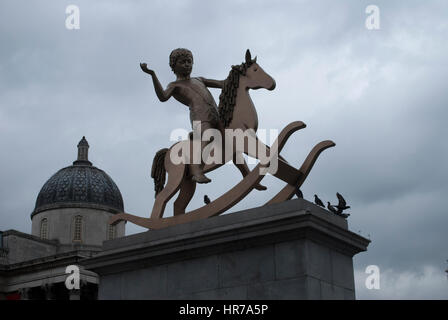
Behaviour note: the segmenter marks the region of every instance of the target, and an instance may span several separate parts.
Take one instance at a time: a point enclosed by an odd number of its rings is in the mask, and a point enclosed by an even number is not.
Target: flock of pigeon
[[[336,195],[338,199],[338,205],[335,206],[330,204],[330,202],[327,202],[327,209],[331,212],[335,214],[344,218],[346,218],[351,215],[349,214],[344,214],[343,211],[350,208],[347,204],[345,200],[342,195],[337,192]],[[316,195],[314,195],[314,203],[319,206],[325,208],[325,206],[321,199]],[[296,188],[296,192],[295,192],[298,198],[302,198],[303,200],[303,194],[299,188]],[[205,204],[209,204],[211,202],[208,196],[206,194],[204,197],[204,202]]]
[[[337,192],[336,195],[338,199],[338,205],[335,206],[330,204],[330,202],[327,202],[327,209],[331,212],[335,214],[344,218],[346,218],[351,215],[349,214],[344,214],[343,211],[350,208],[341,194]],[[325,206],[321,199],[316,195],[314,195],[314,203],[319,206],[325,208]],[[295,192],[297,197],[303,199],[303,194],[299,188],[298,189],[297,187]]]
[[[343,211],[350,208],[350,206],[347,206],[346,202],[342,195],[337,192],[336,195],[338,199],[338,205],[335,206],[330,204],[330,202],[327,202],[327,209],[331,212],[335,214],[344,218],[346,218],[351,215],[349,214],[344,214]],[[325,208],[325,205],[317,195],[314,195],[314,200],[315,204],[324,208]]]

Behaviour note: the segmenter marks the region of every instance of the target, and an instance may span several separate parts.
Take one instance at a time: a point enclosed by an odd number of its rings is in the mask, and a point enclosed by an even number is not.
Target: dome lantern
[[[83,136],[77,146],[78,148],[78,156],[77,160],[73,162],[73,165],[87,165],[91,166],[92,164],[88,159],[88,153],[89,145],[86,139],[85,140],[85,136]]]

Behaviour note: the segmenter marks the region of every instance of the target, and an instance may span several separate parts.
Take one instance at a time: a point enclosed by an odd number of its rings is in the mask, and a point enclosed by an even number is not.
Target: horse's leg
[[[168,166],[167,170],[168,176],[168,181],[165,187],[157,194],[150,218],[157,219],[162,218],[166,204],[179,189],[182,182],[185,177],[185,164],[180,164],[178,165],[172,165]],[[167,162],[165,160],[165,165]]]
[[[186,179],[184,179],[180,187],[180,192],[178,196],[178,197],[174,203],[174,216],[178,215],[186,213],[185,212],[185,210],[192,198],[194,194],[196,187],[196,182],[195,182],[190,178]]]
[[[303,173],[299,170],[290,165],[284,160],[277,154],[273,156],[268,166],[264,168],[265,173],[269,173],[274,176],[286,182],[291,185],[295,185],[302,175],[303,177]],[[261,161],[266,160],[271,158],[271,153],[276,151],[277,153],[278,147],[273,151],[272,148],[266,145],[255,135],[248,139],[245,148],[244,152],[250,156],[258,159]],[[256,148],[250,148],[249,143],[255,144]],[[276,161],[277,165],[275,166],[273,165],[273,161]]]
[[[304,174],[298,181],[296,186],[287,185],[270,200],[266,205],[285,201],[291,199],[296,191],[296,187],[300,188],[310,172],[320,154],[326,149],[335,146],[334,142],[330,140],[326,140],[319,143],[314,147],[308,155],[304,162],[299,170]]]
[[[233,162],[238,169],[241,173],[243,177],[246,177],[250,172],[250,170],[241,152],[237,154],[235,153],[233,158]],[[255,189],[262,191],[267,189],[267,187],[259,183],[255,186]]]

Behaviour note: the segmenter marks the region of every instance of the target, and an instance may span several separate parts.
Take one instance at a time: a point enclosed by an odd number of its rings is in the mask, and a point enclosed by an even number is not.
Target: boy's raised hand
[[[150,69],[147,68],[147,64],[145,63],[140,63],[140,66],[142,70],[146,73],[151,74],[149,75],[154,75],[154,71]]]

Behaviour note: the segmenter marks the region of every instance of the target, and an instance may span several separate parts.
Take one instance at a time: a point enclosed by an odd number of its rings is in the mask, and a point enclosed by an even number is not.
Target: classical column
[[[69,290],[69,300],[80,300],[81,298],[82,291],[86,289],[87,287],[87,281],[82,279],[81,278],[79,289],[75,289]]]
[[[41,287],[44,291],[45,295],[45,300],[55,300],[56,298],[55,293],[55,289],[53,284],[46,284]]]
[[[30,300],[31,296],[30,298],[30,288],[21,288],[20,290],[19,288],[20,299],[23,300]]]
[[[69,291],[69,300],[80,300],[81,298],[81,290],[79,289],[73,289]]]

